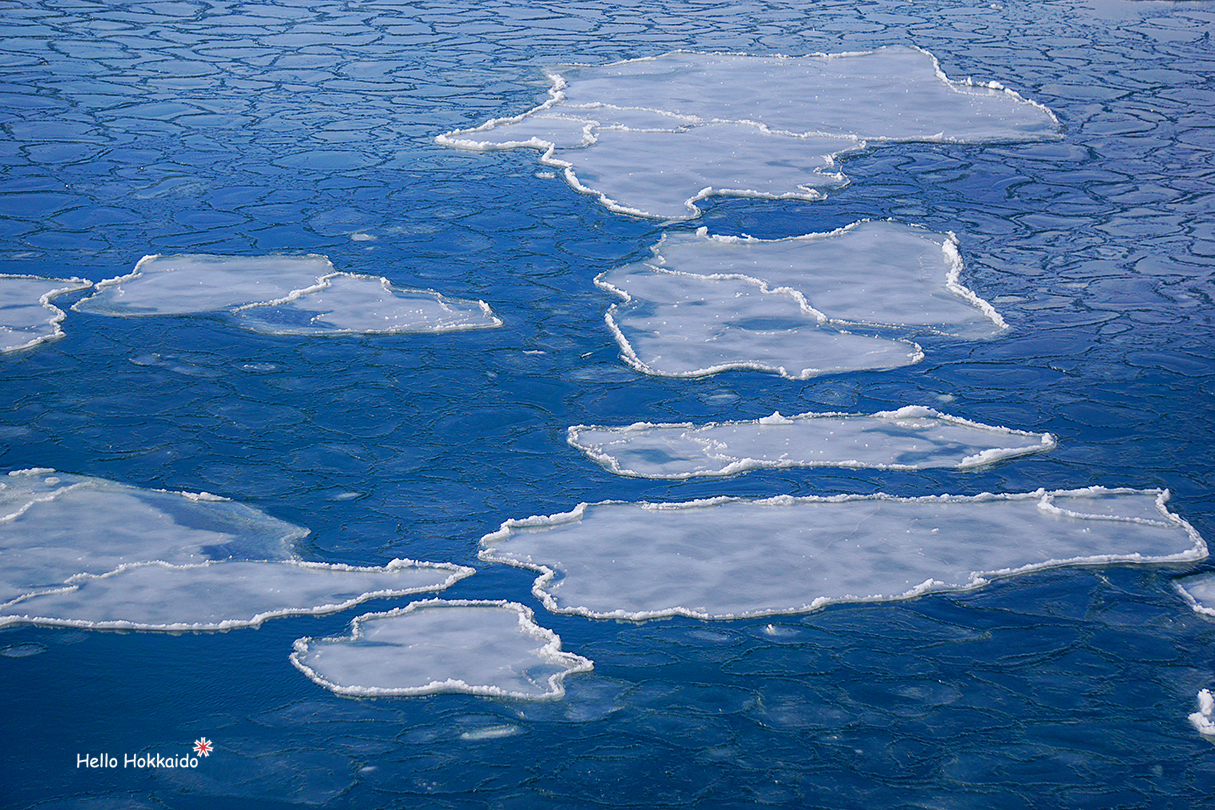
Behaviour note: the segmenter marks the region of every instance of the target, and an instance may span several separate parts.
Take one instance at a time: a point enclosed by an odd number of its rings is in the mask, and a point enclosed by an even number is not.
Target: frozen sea
[[[299,335],[241,329],[228,312],[116,317],[69,309],[86,292],[59,295],[62,337],[0,356],[0,471],[47,468],[145,490],[214,494],[309,532],[295,548],[305,562],[380,568],[399,558],[476,568],[443,592],[377,599],[323,616],[288,616],[222,632],[131,632],[23,625],[0,628],[0,806],[7,808],[857,808],[1199,808],[1215,793],[1215,747],[1190,724],[1200,690],[1215,687],[1215,620],[1194,610],[1176,580],[1214,568],[1208,561],[1061,567],[999,578],[979,589],[747,619],[615,621],[549,611],[533,591],[535,572],[480,559],[481,539],[512,519],[567,513],[581,503],[877,495],[906,499],[1104,487],[1170,491],[1169,508],[1209,540],[1215,537],[1215,299],[1214,8],[1207,2],[703,2],[270,3],[13,0],[0,9],[0,274],[95,282],[127,275],[144,255],[326,255],[337,272],[384,281],[376,290],[432,291],[457,302],[485,302],[502,325],[444,333]],[[530,149],[480,152],[443,147],[436,136],[527,112],[547,97],[546,66],[647,58],[677,50],[770,56],[867,51],[896,44],[930,51],[950,79],[996,82],[1054,111],[1061,138],[1026,143],[876,143],[838,158],[848,182],[819,200],[706,197],[695,220],[672,223],[615,212],[573,189]],[[997,309],[1009,328],[990,340],[919,334],[920,363],[794,379],[746,369],[684,379],[643,374],[625,362],[603,315],[620,299],[594,283],[603,273],[649,260],[665,232],[779,239],[840,229],[862,219],[893,219],[957,237],[965,285]],[[1051,450],[966,469],[772,467],[724,477],[660,479],[617,476],[566,442],[569,426],[747,422],[775,413],[883,413],[910,406],[1055,438]],[[291,665],[296,639],[347,636],[352,618],[435,598],[523,604],[570,656],[594,662],[564,679],[564,696],[540,700],[487,695],[338,696]],[[122,768],[125,755],[185,755],[204,736],[215,748],[193,768]],[[99,513],[79,509],[58,533],[86,535]],[[157,598],[188,616],[189,591],[168,589]],[[103,754],[119,758],[115,769],[77,764]]]

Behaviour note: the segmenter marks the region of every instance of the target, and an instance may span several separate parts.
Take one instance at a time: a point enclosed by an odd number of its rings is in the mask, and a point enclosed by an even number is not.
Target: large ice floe
[[[471,567],[397,559],[382,567],[358,567],[301,561],[293,547],[308,531],[251,508],[216,496],[142,489],[102,479],[33,469],[10,472],[0,484],[0,625],[14,624],[168,630],[213,630],[256,625],[273,616],[332,613],[372,598],[438,591],[473,573]]]
[[[56,296],[85,289],[91,286],[91,282],[77,278],[57,279],[18,275],[0,275],[0,353],[20,351],[63,336],[60,325],[66,314],[51,302]]]
[[[910,338],[924,333],[988,339],[1007,327],[996,309],[960,282],[962,262],[954,236],[892,221],[859,221],[836,231],[774,240],[711,236],[702,228],[694,234],[668,234],[654,247],[652,260],[610,270],[596,278],[597,285],[623,298],[604,316],[628,364],[645,373],[667,376],[698,376],[739,368],[769,371],[794,379],[847,370],[887,369],[919,362],[924,353]],[[874,331],[877,335],[854,334],[855,329]]]
[[[398,288],[382,277],[338,272],[326,257],[320,255],[233,257],[198,254],[144,256],[130,274],[100,282],[94,294],[78,302],[72,309],[89,313],[122,317],[217,312],[227,313],[241,327],[268,334],[305,335],[380,334],[442,332],[501,326],[501,322],[484,302],[448,298],[434,291]]]
[[[694,203],[711,195],[820,199],[824,189],[846,184],[844,176],[834,170],[837,156],[882,141],[1003,142],[1057,138],[1058,121],[1049,110],[994,82],[983,84],[947,79],[932,54],[913,47],[891,46],[868,52],[794,57],[678,52],[598,66],[570,65],[549,68],[549,100],[523,115],[492,120],[478,127],[439,135],[438,143],[466,149],[489,150],[529,147],[543,150],[542,163],[564,169],[568,183],[617,211],[659,218],[691,218],[699,213]]]
[[[786,417],[778,413],[755,420],[697,425],[691,423],[657,424],[643,422],[623,427],[575,426],[568,428],[568,442],[614,473],[627,476],[667,479],[731,475],[755,469],[806,467],[834,467],[912,470],[943,467],[970,468],[1055,447],[1052,434],[1038,434],[986,425],[939,413],[926,407],[910,406],[894,411],[865,415],[834,413],[807,413]]]
[[[452,692],[520,698],[556,698],[564,695],[564,676],[593,669],[591,660],[562,650],[558,635],[536,624],[531,610],[520,604],[503,601],[426,600],[390,612],[367,614],[354,619],[350,637],[296,640],[292,663],[319,685],[345,695],[417,695]]]
[[[598,618],[637,620],[680,615],[709,620],[806,612],[832,603],[888,601],[934,592],[975,588],[995,577],[1066,565],[1181,562],[1205,558],[1206,544],[1191,526],[1166,508],[1167,491],[1093,488],[1066,491],[902,498],[888,496],[780,497],[764,500],[725,498],[661,504],[610,502],[580,505],[569,513],[508,521],[482,540],[481,559],[539,571],[533,590],[549,610]]]

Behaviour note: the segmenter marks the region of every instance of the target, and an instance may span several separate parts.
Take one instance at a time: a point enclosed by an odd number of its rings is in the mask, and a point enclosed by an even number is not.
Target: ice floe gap
[[[227,313],[239,326],[262,333],[292,335],[386,334],[444,332],[496,327],[502,324],[485,302],[448,298],[434,291],[398,288],[382,277],[336,271],[324,255],[294,256],[227,257],[202,254],[144,256],[130,274],[100,282],[95,293],[73,305],[74,310],[95,314],[122,317],[218,312]]]
[[[807,612],[833,603],[890,601],[933,592],[972,589],[992,578],[1060,566],[1191,561],[1206,557],[1206,543],[1188,523],[1166,509],[1167,491],[1093,488],[1065,491],[906,498],[887,496],[780,497],[764,500],[725,498],[662,504],[607,502],[580,505],[569,513],[508,521],[481,541],[480,559],[538,571],[533,591],[550,611],[604,619],[642,620],[679,615],[704,619],[726,619]]]
[[[868,415],[836,413],[805,413],[786,418],[778,413],[760,419],[697,425],[642,422],[622,427],[576,425],[568,429],[568,443],[617,475],[663,479],[683,479],[701,476],[727,476],[752,470],[803,467],[833,467],[914,470],[945,467],[968,468],[1055,448],[1054,436],[985,425],[915,405],[896,410]]]
[[[308,531],[243,505],[206,493],[183,493],[141,489],[96,478],[32,469],[10,472],[0,484],[0,626],[14,624],[164,630],[215,630],[254,625],[281,615],[333,613],[372,598],[442,590],[475,570],[453,564],[395,560],[380,568],[304,562],[295,554],[294,545]]]
[[[994,82],[954,81],[945,76],[933,54],[914,47],[892,46],[868,52],[796,57],[679,52],[599,66],[566,65],[546,70],[551,86],[548,100],[527,113],[440,135],[439,144],[482,151],[515,148],[540,148],[542,163],[564,169],[571,187],[595,195],[612,210],[648,217],[686,219],[699,215],[695,202],[713,194],[818,200],[825,189],[846,184],[844,176],[829,171],[842,153],[865,148],[867,142],[899,141],[1002,142],[1058,138],[1058,121],[1051,111]]]
[[[535,623],[532,611],[523,605],[507,601],[425,600],[389,612],[366,614],[352,621],[351,636],[325,639],[300,638],[290,661],[314,682],[339,694],[368,696],[419,695],[448,692],[515,698],[562,698],[565,676],[592,670],[591,660],[562,650],[559,636]]]
[[[92,286],[91,282],[81,279],[51,279],[32,276],[2,274],[0,278],[0,353],[18,352],[60,338],[64,335],[60,325],[67,314],[50,302],[57,296],[86,289]]]

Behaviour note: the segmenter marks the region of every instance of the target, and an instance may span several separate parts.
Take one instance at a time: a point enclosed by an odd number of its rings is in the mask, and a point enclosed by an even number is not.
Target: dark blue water
[[[354,613],[273,621],[256,630],[180,635],[25,628],[0,631],[0,805],[8,807],[755,807],[1198,807],[1215,791],[1215,749],[1188,725],[1197,690],[1215,684],[1215,623],[1190,611],[1172,586],[1174,576],[1210,566],[1059,570],[999,581],[984,590],[765,621],[614,623],[551,615],[532,599],[528,573],[476,562],[477,541],[507,518],[566,511],[580,501],[887,492],[903,496],[1103,485],[1171,489],[1173,509],[1215,539],[1213,360],[1215,8],[1200,2],[585,3],[124,3],[16,0],[0,9],[0,270],[96,281],[126,273],[144,253],[326,253],[338,268],[490,303],[504,327],[449,335],[307,338],[261,336],[206,317],[122,319],[70,314],[64,339],[0,361],[0,467],[49,467],[144,487],[216,492],[312,530],[302,550],[307,559],[376,565],[398,556],[478,565],[480,571],[443,595],[523,601],[596,671],[569,678],[563,702],[523,703],[450,695],[403,699],[341,699],[309,682],[287,662],[294,638],[340,634]],[[845,161],[850,185],[819,204],[718,199],[690,227],[769,238],[826,230],[866,217],[895,217],[959,235],[968,284],[1000,310],[1013,329],[990,344],[925,338],[926,361],[910,368],[797,381],[743,371],[692,381],[642,377],[624,366],[602,318],[612,298],[591,284],[597,273],[649,255],[659,225],[610,213],[539,171],[531,153],[470,154],[433,145],[435,134],[528,110],[545,92],[541,65],[650,56],[676,48],[790,54],[862,50],[896,42],[930,49],[950,77],[996,80],[1053,109],[1065,129],[1060,142],[1014,145],[891,144]],[[971,472],[767,471],[724,480],[661,482],[613,477],[564,443],[568,425],[738,419],[811,410],[870,412],[914,404],[1060,438],[1057,451]],[[217,752],[190,772],[77,769],[77,754],[174,750],[205,734]],[[463,733],[513,725],[513,736],[470,741]]]

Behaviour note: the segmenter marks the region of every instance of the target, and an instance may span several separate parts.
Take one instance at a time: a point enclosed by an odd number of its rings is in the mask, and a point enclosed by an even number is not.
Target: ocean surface
[[[118,318],[68,310],[84,293],[61,296],[63,338],[0,356],[0,471],[46,468],[146,489],[214,493],[310,531],[297,550],[308,561],[373,567],[402,557],[477,568],[438,597],[521,602],[594,670],[568,675],[562,699],[520,700],[460,694],[344,698],[307,679],[289,660],[296,638],[344,636],[352,618],[431,596],[376,599],[332,615],[287,617],[228,632],[121,632],[29,625],[0,629],[0,806],[7,808],[746,808],[1196,808],[1215,795],[1215,748],[1188,722],[1200,689],[1215,686],[1215,621],[1192,610],[1174,583],[1211,563],[1066,567],[997,579],[980,589],[753,619],[620,622],[550,612],[532,592],[534,572],[477,559],[480,540],[507,520],[567,512],[583,502],[889,494],[903,498],[1103,487],[1170,490],[1169,507],[1209,541],[1215,537],[1215,127],[1215,8],[1209,2],[697,2],[277,3],[14,0],[0,7],[0,273],[99,281],[127,274],[144,254],[326,255],[338,270],[490,305],[502,326],[443,334],[264,335],[210,314]],[[653,57],[673,50],[796,55],[865,51],[894,44],[930,51],[950,79],[997,82],[1054,111],[1062,137],[1029,143],[885,143],[839,159],[850,183],[818,201],[708,198],[698,218],[674,224],[614,212],[571,188],[529,149],[480,153],[441,146],[436,136],[527,111],[546,98],[545,66]],[[666,230],[773,238],[832,231],[864,218],[893,218],[957,237],[965,284],[997,309],[1010,328],[991,341],[917,336],[925,358],[912,366],[793,379],[744,369],[685,379],[645,375],[626,364],[603,314],[619,299],[593,283],[605,271],[646,260]],[[745,420],[815,411],[874,413],[911,406],[1056,438],[1054,450],[969,469],[762,469],[725,477],[654,480],[612,474],[565,441],[568,426]],[[79,757],[186,753],[202,737],[215,746],[194,768],[88,767]]]

